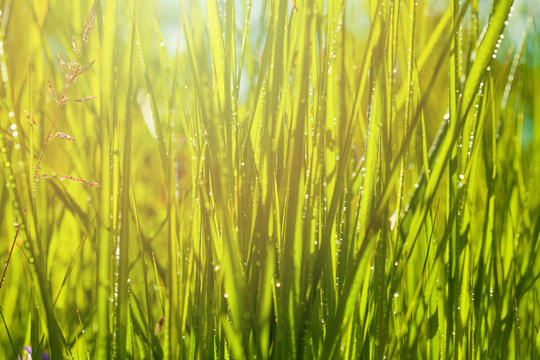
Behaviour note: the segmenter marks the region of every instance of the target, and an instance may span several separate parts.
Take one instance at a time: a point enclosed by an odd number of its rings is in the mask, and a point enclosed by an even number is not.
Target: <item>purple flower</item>
[[[32,350],[30,346],[26,346],[22,349],[24,349],[22,357],[21,355],[18,356],[18,360],[21,360],[32,359],[31,354],[32,356]],[[42,352],[41,356],[41,360],[51,360],[48,354],[44,352]]]

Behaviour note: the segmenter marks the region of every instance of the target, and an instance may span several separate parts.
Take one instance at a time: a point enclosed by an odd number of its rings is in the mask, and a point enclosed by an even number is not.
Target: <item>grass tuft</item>
[[[538,332],[540,224],[540,157],[540,80],[538,14],[526,8],[530,2],[461,0],[437,1],[254,0],[106,1],[75,0],[70,2],[5,1],[0,19],[0,230],[7,241],[0,248],[5,264],[0,285],[0,311],[6,336],[0,338],[0,350],[15,358],[30,350],[57,358],[113,359],[450,358],[539,358],[540,348]]]

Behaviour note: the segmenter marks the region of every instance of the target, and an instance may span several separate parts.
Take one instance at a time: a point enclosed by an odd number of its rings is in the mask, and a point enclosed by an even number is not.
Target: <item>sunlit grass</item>
[[[0,190],[1,257],[6,260],[5,282],[0,285],[1,324],[0,351],[15,359],[25,346],[56,358],[99,359],[177,359],[492,358],[538,358],[540,351],[539,289],[540,186],[540,93],[539,32],[534,13],[523,14],[508,0],[490,4],[476,0],[424,1],[283,0],[75,1],[2,1],[0,20],[0,111],[2,179]]]

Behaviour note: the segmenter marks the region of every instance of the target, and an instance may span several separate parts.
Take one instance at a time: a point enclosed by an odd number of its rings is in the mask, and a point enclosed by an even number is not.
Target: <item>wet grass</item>
[[[216,358],[220,359],[355,358],[537,358],[540,351],[539,289],[540,186],[540,90],[538,23],[505,0],[486,6],[477,0],[451,0],[443,6],[433,1],[257,0],[239,1],[22,1],[2,1],[0,20],[0,100],[1,149],[0,225],[6,277],[0,287],[1,351],[16,359],[26,345],[57,358],[104,359]]]

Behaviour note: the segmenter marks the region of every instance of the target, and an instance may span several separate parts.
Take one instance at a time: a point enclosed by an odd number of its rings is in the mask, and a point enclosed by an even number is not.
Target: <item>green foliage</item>
[[[424,1],[286,0],[161,0],[59,1],[4,0],[0,2],[0,156],[3,170],[0,175],[0,256],[7,261],[0,289],[0,352],[15,358],[27,346],[56,358],[99,359],[177,359],[492,358],[538,358],[540,354],[540,318],[535,314],[540,304],[540,192],[540,90],[540,34],[533,16],[512,9],[512,0],[494,1],[489,8],[477,0]],[[517,33],[511,31],[515,21],[526,25]]]

